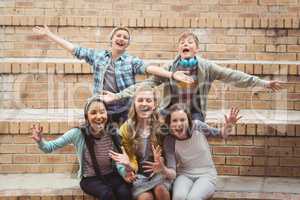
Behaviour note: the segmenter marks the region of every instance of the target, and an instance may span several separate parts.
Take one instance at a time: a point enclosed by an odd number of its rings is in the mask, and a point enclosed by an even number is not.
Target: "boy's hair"
[[[117,31],[122,30],[126,31],[128,33],[129,37],[128,42],[129,40],[129,44],[131,39],[131,38],[129,30],[125,27],[117,27],[115,28],[114,28],[110,34],[110,41],[111,41],[113,37],[116,33]]]
[[[178,42],[179,43],[183,40],[190,36],[192,36],[195,42],[197,47],[199,47],[199,43],[200,43],[198,38],[197,35],[192,32],[184,31],[186,32],[181,33],[179,37]]]

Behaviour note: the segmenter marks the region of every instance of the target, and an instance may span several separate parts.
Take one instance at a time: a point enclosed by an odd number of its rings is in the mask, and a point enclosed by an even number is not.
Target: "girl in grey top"
[[[226,137],[228,133],[230,133],[232,129],[232,125],[236,123],[240,118],[238,115],[239,110],[236,108],[232,108],[228,117],[225,115],[225,122],[224,126],[221,130],[208,127],[208,125],[198,120],[191,121],[191,114],[184,104],[175,104],[170,107],[170,114],[166,117],[166,122],[172,133],[165,138],[165,143],[168,143],[173,149],[175,153],[174,159],[176,159],[176,178],[173,187],[173,200],[202,200],[210,198],[215,191],[217,174],[206,138],[209,135]]]

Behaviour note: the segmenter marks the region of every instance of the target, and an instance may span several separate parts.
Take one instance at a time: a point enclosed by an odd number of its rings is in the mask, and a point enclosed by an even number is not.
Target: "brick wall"
[[[300,142],[299,137],[300,129],[300,125],[267,124],[269,125],[246,123],[248,124],[238,124],[232,136],[225,140],[218,138],[210,138],[209,142],[211,146],[214,161],[218,170],[219,174],[228,175],[279,176],[300,177]],[[0,122],[0,171],[3,173],[20,173],[27,172],[36,173],[59,172],[76,172],[77,168],[77,162],[73,146],[68,146],[51,154],[45,154],[40,151],[37,146],[30,137],[29,128],[33,122]],[[70,128],[76,126],[73,121],[68,123],[64,122],[40,122],[44,127],[44,134],[47,139],[54,139]]]
[[[3,74],[0,77],[0,104],[1,108],[82,108],[87,98],[92,95],[93,80],[89,65],[84,63],[36,63],[32,62],[26,63],[9,62],[5,63],[0,63],[0,72]],[[262,88],[239,88],[217,81],[212,85],[208,98],[208,108],[213,109],[219,109],[228,108],[232,106],[237,106],[241,109],[277,109],[300,110],[300,90],[298,77],[300,74],[299,66],[293,64],[289,65],[271,64],[228,64],[227,67],[258,76],[267,80],[273,79],[285,81],[288,83],[283,90],[275,94]],[[142,80],[146,77],[140,76],[136,80]]]
[[[99,1],[67,0],[44,1],[32,0],[12,0],[10,1],[1,1],[0,6],[0,13],[6,13],[12,15],[32,15],[33,13],[36,15],[59,16],[64,15],[72,15],[76,16],[80,15],[87,16],[110,16],[133,17],[137,18],[142,17],[200,17],[205,16],[212,17],[258,17],[273,16],[299,17],[299,0],[213,0],[209,1],[201,0],[189,0],[181,1],[167,0],[145,1],[128,0],[118,1],[109,1],[105,0]]]
[[[176,50],[178,35],[182,32],[190,29],[197,34],[200,40],[200,46],[202,57],[210,59],[255,60],[283,60],[294,61],[299,60],[300,52],[300,33],[299,29],[283,28],[257,28],[250,26],[250,29],[243,26],[239,28],[235,26],[231,27],[226,24],[214,25],[201,25],[199,20],[195,28],[190,24],[195,20],[191,20],[187,22],[182,22],[181,26],[178,21],[174,21],[174,25],[167,29],[162,29],[166,26],[161,24],[157,27],[147,26],[147,23],[143,23],[140,28],[135,24],[131,29],[133,39],[128,51],[144,59],[173,59],[177,54]],[[33,23],[28,25],[20,26],[13,19],[11,25],[1,27],[1,42],[0,57],[45,57],[68,58],[72,57],[67,51],[50,41],[46,41],[35,36],[32,32],[32,25],[40,23]],[[109,34],[112,29],[113,24],[104,25],[87,26],[84,22],[75,26],[63,25],[55,22],[51,28],[54,32],[75,44],[92,48],[109,48]],[[217,24],[217,20],[211,22]],[[203,22],[209,23],[207,20]],[[188,26],[184,27],[185,23]],[[19,17],[23,20],[25,18]],[[298,28],[300,27],[298,22]]]

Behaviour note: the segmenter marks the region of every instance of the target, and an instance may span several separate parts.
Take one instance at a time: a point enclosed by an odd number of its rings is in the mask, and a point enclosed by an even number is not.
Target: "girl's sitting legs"
[[[145,192],[141,194],[137,197],[137,200],[154,200],[154,197],[151,191],[147,192]]]
[[[183,175],[179,175],[176,179],[174,183],[173,190],[173,200],[205,200],[209,198],[214,194],[216,187],[216,186],[214,182],[210,177],[206,176],[202,176],[198,178],[191,178]]]
[[[155,198],[157,200],[170,200],[170,194],[168,190],[165,185],[161,184],[159,185],[158,185],[154,188],[154,192]]]
[[[173,186],[173,200],[186,200],[186,199],[191,188],[193,184],[193,181],[186,176],[183,175],[179,175],[175,180]]]

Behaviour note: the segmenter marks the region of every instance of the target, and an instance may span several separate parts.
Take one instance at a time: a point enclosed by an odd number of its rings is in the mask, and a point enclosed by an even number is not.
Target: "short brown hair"
[[[182,33],[181,33],[179,37],[178,42],[179,43],[183,40],[190,36],[192,36],[197,46],[198,47],[199,47],[199,43],[200,43],[198,38],[196,34],[195,36],[195,34],[191,32],[186,31]]]
[[[129,43],[131,38],[130,34],[129,29],[125,27],[117,27],[115,28],[114,28],[110,34],[110,39],[111,41],[114,35],[115,35],[117,31],[122,30],[126,31],[128,33],[129,37],[128,41],[129,39]]]

